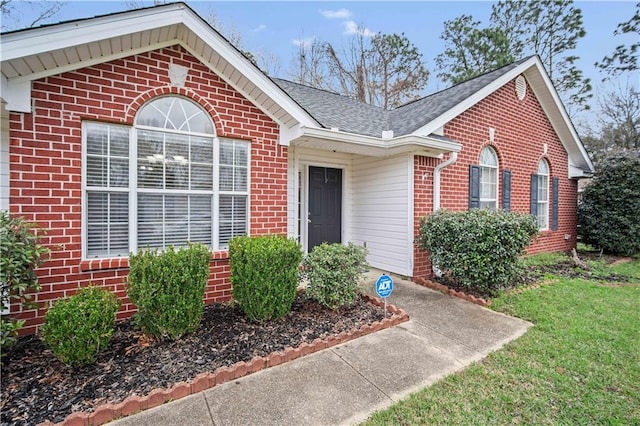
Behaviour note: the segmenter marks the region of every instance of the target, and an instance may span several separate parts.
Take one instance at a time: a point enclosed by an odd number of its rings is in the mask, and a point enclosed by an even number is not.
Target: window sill
[[[83,260],[80,263],[80,271],[86,272],[100,270],[118,269],[129,268],[129,257],[121,257],[119,258],[93,259]],[[228,250],[222,250],[218,251],[211,252],[211,261],[225,260],[229,258],[229,254]]]

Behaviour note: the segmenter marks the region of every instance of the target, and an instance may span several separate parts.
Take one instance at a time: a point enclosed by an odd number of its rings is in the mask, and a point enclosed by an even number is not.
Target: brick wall
[[[515,94],[515,85],[513,80],[445,125],[444,132],[446,136],[463,144],[463,150],[459,153],[457,162],[443,169],[441,176],[441,208],[459,211],[468,210],[469,176],[469,165],[478,164],[481,149],[490,144],[499,156],[499,205],[502,195],[501,171],[508,168],[512,173],[512,186],[511,211],[530,213],[530,184],[531,174],[536,174],[540,159],[545,158],[550,166],[550,177],[560,178],[559,195],[559,225],[557,231],[543,231],[527,249],[530,254],[547,251],[567,251],[576,246],[577,181],[568,178],[568,156],[535,96],[528,86],[526,98],[520,101]],[[416,250],[414,271],[420,276],[424,270],[425,255]],[[490,142],[489,127],[495,129],[494,141]],[[416,221],[419,215],[416,201]],[[547,154],[544,153],[544,144],[547,144]],[[416,163],[416,177],[420,167]]]
[[[127,299],[123,284],[128,272],[128,259],[81,260],[82,234],[81,176],[82,168],[81,125],[83,120],[90,120],[132,125],[137,110],[146,101],[160,95],[179,94],[196,101],[210,113],[215,124],[217,135],[251,141],[250,234],[286,233],[287,218],[286,209],[287,148],[279,145],[277,124],[182,48],[175,46],[97,65],[35,81],[32,87],[33,113],[25,114],[11,113],[10,120],[10,212],[36,222],[48,232],[43,242],[52,249],[51,259],[37,271],[43,288],[35,298],[42,303],[42,309],[17,313],[17,317],[26,320],[24,332],[33,333],[41,322],[46,309],[53,300],[71,295],[80,287],[90,283],[107,287],[124,300],[118,318],[130,316],[135,309]],[[217,252],[211,264],[211,273],[205,297],[206,302],[228,300],[231,295],[227,252]],[[171,87],[167,68],[171,62],[189,68],[184,88]],[[12,313],[19,311],[19,307],[12,306]]]

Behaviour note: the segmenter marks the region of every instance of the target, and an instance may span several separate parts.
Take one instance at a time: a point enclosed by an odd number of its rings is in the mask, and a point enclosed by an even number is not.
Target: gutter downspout
[[[433,210],[434,212],[440,209],[440,197],[441,175],[441,170],[452,164],[456,162],[458,154],[457,152],[451,152],[449,158],[445,161],[437,165],[434,169],[434,177],[433,200]]]
[[[440,209],[440,195],[441,175],[441,171],[448,166],[456,162],[458,156],[457,152],[451,152],[449,158],[445,161],[437,165],[434,169],[434,177],[433,200],[433,211],[435,212]],[[442,277],[442,272],[432,260],[432,270],[434,274],[438,277]]]

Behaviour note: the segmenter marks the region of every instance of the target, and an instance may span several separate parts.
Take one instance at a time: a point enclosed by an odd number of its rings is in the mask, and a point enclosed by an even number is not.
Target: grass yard
[[[603,263],[593,266],[627,276],[627,283],[565,278],[547,275],[540,285],[514,291],[495,300],[492,309],[525,319],[535,324],[524,336],[463,371],[448,377],[384,411],[373,414],[365,424],[369,425],[458,424],[524,424],[528,425],[575,424],[640,425],[640,258],[632,262],[610,267]],[[556,259],[541,258],[528,260],[532,264],[549,264]]]

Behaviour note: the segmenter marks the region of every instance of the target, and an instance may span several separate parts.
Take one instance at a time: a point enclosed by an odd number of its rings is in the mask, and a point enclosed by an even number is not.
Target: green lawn
[[[544,280],[548,284],[503,296],[494,301],[493,309],[528,320],[535,324],[524,336],[463,371],[450,376],[382,412],[375,413],[365,424],[373,425],[454,424],[518,424],[531,425],[558,424],[585,425],[589,424],[640,425],[640,284],[640,258],[632,262],[611,268],[611,272],[628,276],[628,284],[615,286],[595,280],[571,279],[556,277]]]

